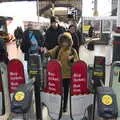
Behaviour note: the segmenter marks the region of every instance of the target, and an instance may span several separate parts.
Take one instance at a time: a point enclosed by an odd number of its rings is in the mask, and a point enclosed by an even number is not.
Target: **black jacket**
[[[75,33],[71,33],[73,41],[73,48],[75,48],[77,52],[78,54],[79,52],[79,46],[80,46],[79,42],[79,38],[76,32]]]
[[[57,41],[58,37],[61,33],[65,32],[65,28],[64,28],[60,26],[59,25],[57,29],[53,29],[52,27],[48,28],[47,32],[46,30],[46,36],[45,34],[46,39],[45,40],[45,46],[48,50],[53,48],[57,45],[58,45]]]
[[[44,40],[44,39],[40,31],[38,30],[28,30],[24,31],[23,35],[23,39],[20,47],[21,47],[22,52],[26,53],[25,54],[25,60],[28,60],[29,58],[29,53],[30,55],[29,50],[29,49],[31,46],[31,42],[29,36],[29,31],[33,31],[33,33],[35,36],[38,43],[39,47],[43,46]]]
[[[24,53],[27,53],[29,49],[31,46],[31,42],[29,36],[29,31],[33,31],[33,33],[35,36],[39,46],[41,47],[42,45],[43,47],[44,39],[40,31],[38,30],[27,30],[25,31],[24,31],[23,35],[24,37],[21,48]]]

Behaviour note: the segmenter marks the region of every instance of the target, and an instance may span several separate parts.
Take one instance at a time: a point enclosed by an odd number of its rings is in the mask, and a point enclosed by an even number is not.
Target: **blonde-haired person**
[[[78,61],[79,59],[78,55],[76,50],[72,47],[73,43],[72,37],[70,33],[68,32],[64,32],[63,34],[59,35],[58,40],[58,46],[56,46],[52,49],[48,50],[48,52],[54,60],[55,59],[56,59],[60,61],[62,66],[62,75],[63,83],[64,93],[64,97],[63,112],[66,112],[67,111],[67,107],[68,95],[70,82],[71,76],[71,69],[73,62]]]

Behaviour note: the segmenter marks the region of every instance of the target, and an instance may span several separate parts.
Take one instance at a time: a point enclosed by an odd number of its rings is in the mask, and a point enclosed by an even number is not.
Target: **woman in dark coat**
[[[71,33],[73,41],[73,48],[75,48],[77,52],[78,54],[79,52],[79,45],[80,47],[79,40],[80,42],[79,37],[76,30],[76,26],[72,24],[72,25],[69,26],[69,30],[67,30]]]

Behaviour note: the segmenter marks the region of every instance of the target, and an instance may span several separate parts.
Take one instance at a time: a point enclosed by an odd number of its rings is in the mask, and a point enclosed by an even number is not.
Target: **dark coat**
[[[51,55],[51,57],[60,61],[62,68],[62,77],[63,79],[67,78],[71,78],[71,67],[73,63],[74,62],[79,60],[78,54],[77,53],[75,49],[73,48],[72,47],[73,44],[72,37],[70,37],[66,34],[61,35],[64,36],[65,36],[69,39],[66,39],[66,42],[68,42],[69,46],[70,47],[66,48],[62,47],[62,44],[63,40],[58,39],[58,46],[56,46],[52,49],[47,52]],[[69,60],[68,57],[70,56],[72,55],[74,56],[73,60]],[[56,54],[57,52],[57,56],[56,58]]]
[[[26,53],[31,46],[31,42],[29,36],[29,31],[33,31],[33,33],[35,36],[39,46],[41,47],[42,45],[43,47],[44,39],[40,31],[38,30],[28,30],[24,31],[24,39],[25,47],[25,51]]]
[[[73,48],[75,48],[77,52],[78,54],[79,52],[79,46],[80,46],[79,42],[79,38],[76,32],[75,33],[71,33],[73,41]]]
[[[25,32],[24,30],[23,37],[23,41],[21,45],[22,52],[26,53],[25,54],[25,59],[27,60],[29,53],[29,49],[31,46],[31,42],[29,36],[29,31],[33,31],[33,33],[35,36],[38,43],[39,47],[43,46],[44,40],[44,39],[40,31],[38,30],[26,30]]]
[[[65,32],[65,28],[64,28],[60,26],[59,25],[57,29],[53,29],[52,27],[48,28],[47,32],[46,30],[46,36],[45,34],[46,39],[45,40],[45,46],[48,50],[53,48],[57,45],[58,45],[57,41],[58,37],[61,33]]]

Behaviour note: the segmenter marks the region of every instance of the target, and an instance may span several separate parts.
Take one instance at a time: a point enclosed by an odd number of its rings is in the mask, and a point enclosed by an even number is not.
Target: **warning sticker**
[[[24,92],[19,91],[19,93],[18,91],[15,95],[15,100],[19,102],[23,100],[25,97],[25,96]]]
[[[105,105],[111,105],[113,101],[112,102],[112,97],[109,95],[104,95],[102,98],[102,103]]]

